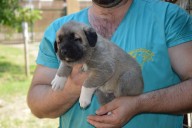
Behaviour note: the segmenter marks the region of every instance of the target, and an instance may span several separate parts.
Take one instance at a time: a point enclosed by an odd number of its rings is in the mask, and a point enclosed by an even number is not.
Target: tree
[[[19,0],[0,0],[0,25],[7,26],[20,31],[22,30],[21,26],[22,22],[27,22],[31,24],[32,24],[36,21],[40,19],[41,19],[41,11],[39,10],[33,10],[30,8],[24,7],[24,8],[19,5]]]
[[[24,22],[33,23],[37,20],[41,19],[41,11],[37,10],[34,10],[30,8],[25,7],[27,8],[20,8],[15,11],[15,13],[16,21],[20,23]]]
[[[25,55],[25,67],[27,77],[29,74],[29,65],[28,48],[29,35],[28,32],[28,23],[33,24],[36,20],[41,19],[41,11],[37,10],[33,10],[32,8],[28,7],[24,7],[24,8],[19,5],[19,0],[0,0],[0,25],[3,26],[7,26],[14,29],[21,31],[23,26],[24,47]]]
[[[19,0],[0,0],[0,25],[1,25],[9,26],[14,28],[19,24],[17,23],[16,21],[15,23],[16,19],[14,12],[19,8]]]

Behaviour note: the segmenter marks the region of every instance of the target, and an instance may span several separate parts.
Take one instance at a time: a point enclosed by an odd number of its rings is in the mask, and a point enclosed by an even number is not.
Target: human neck
[[[98,33],[104,37],[110,39],[117,28],[123,19],[132,2],[132,0],[125,0],[117,6],[110,8],[103,8],[93,3],[93,5],[89,10],[89,21],[92,27],[95,28]]]

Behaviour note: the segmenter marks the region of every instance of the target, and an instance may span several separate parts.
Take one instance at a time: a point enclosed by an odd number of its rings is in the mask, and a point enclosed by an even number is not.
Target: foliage
[[[15,11],[15,15],[17,22],[22,23],[24,21],[29,23],[33,23],[37,20],[41,19],[41,11],[37,10],[33,10],[29,8],[20,8]]]
[[[24,8],[19,5],[19,0],[0,0],[0,25],[6,26],[19,30],[21,30],[21,25],[23,21],[33,24],[36,21],[40,19],[41,19],[41,11],[37,10],[34,10],[30,8],[24,7]]]
[[[19,23],[15,22],[16,21],[16,17],[15,16],[14,11],[19,8],[19,0],[0,0],[0,24],[3,25],[4,25],[12,27],[16,27],[18,24]]]

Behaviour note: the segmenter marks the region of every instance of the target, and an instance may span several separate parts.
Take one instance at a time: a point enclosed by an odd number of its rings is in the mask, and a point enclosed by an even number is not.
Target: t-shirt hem
[[[172,47],[176,46],[180,44],[186,43],[190,41],[192,41],[192,35],[189,35],[184,38],[182,38],[174,42],[170,43],[169,43],[168,47]]]
[[[36,64],[42,65],[50,68],[58,69],[58,64],[54,63],[49,63],[51,62],[48,63],[41,61],[37,59],[36,62]]]

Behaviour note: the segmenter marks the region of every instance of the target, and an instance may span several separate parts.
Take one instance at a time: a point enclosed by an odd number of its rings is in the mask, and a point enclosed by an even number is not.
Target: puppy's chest
[[[95,62],[89,61],[88,62],[83,64],[81,68],[81,70],[82,72],[93,71],[93,69],[95,69],[99,70],[100,66],[99,68],[99,64],[94,61]]]
[[[85,62],[81,68],[81,71],[84,72],[88,71],[88,66]]]

